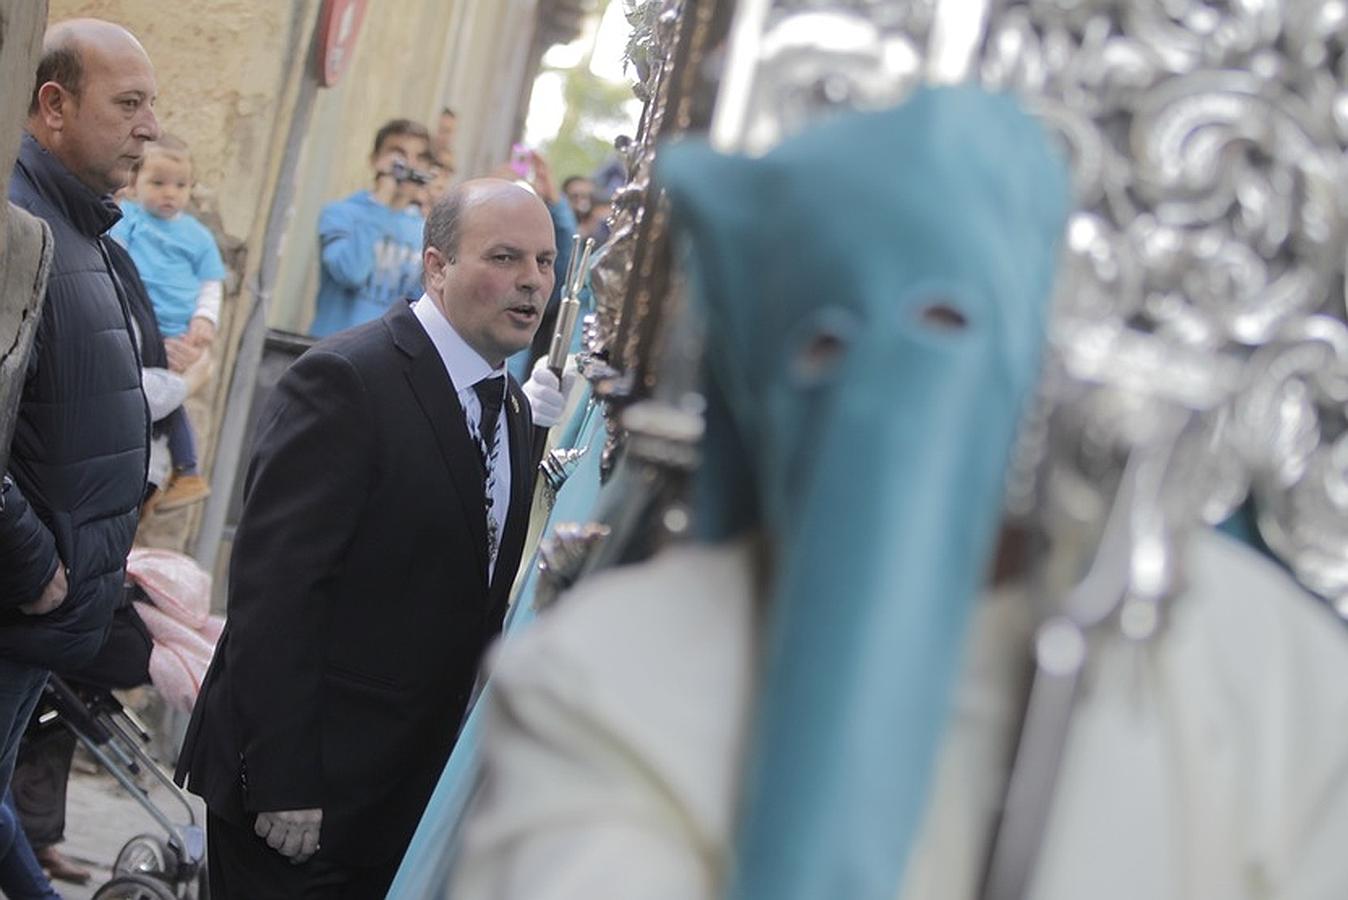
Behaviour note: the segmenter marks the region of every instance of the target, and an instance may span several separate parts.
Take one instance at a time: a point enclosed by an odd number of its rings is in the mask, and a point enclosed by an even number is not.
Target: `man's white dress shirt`
[[[490,377],[501,380],[501,390],[505,390],[506,371],[504,365],[493,369],[458,333],[429,296],[425,294],[411,305],[412,310],[439,354],[467,417],[480,426],[481,418],[481,404],[474,387],[477,382]],[[504,535],[509,505],[511,482],[511,462],[506,409],[504,405],[498,423],[497,441],[499,447],[492,496],[500,533]],[[489,581],[494,573],[495,557],[490,560],[488,575]]]

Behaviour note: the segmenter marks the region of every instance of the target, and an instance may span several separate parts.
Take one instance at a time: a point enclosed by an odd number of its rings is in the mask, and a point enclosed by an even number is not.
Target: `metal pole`
[[[253,394],[264,347],[271,294],[279,265],[281,245],[290,219],[303,144],[308,132],[319,84],[313,72],[315,30],[311,31],[308,58],[299,85],[294,114],[291,119],[276,188],[268,214],[261,259],[255,285],[250,290],[253,297],[233,370],[212,473],[211,494],[206,500],[193,554],[207,571],[214,572],[241,457],[245,451],[243,444],[251,414]]]

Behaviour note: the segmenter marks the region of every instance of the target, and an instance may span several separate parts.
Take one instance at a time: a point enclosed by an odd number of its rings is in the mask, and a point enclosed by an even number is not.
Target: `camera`
[[[390,167],[389,174],[399,183],[409,182],[420,185],[430,184],[434,176],[427,172],[414,168],[401,159],[394,159]]]

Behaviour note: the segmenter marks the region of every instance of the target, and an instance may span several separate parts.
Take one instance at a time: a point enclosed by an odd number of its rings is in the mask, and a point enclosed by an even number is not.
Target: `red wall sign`
[[[330,87],[336,84],[349,65],[367,6],[367,0],[324,0],[318,22],[319,36],[318,75],[320,86]]]

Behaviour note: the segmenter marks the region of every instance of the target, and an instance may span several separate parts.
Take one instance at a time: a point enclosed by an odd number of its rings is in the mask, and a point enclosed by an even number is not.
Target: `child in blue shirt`
[[[171,369],[180,372],[212,345],[219,317],[225,271],[213,234],[195,218],[183,211],[189,199],[192,182],[192,158],[185,142],[165,134],[157,142],[146,145],[145,154],[133,174],[130,198],[121,202],[123,217],[109,233],[128,250],[146,287],[165,341]],[[154,508],[161,511],[182,507],[202,500],[210,493],[207,483],[197,470],[196,442],[186,411],[180,406],[164,420],[174,474]]]

